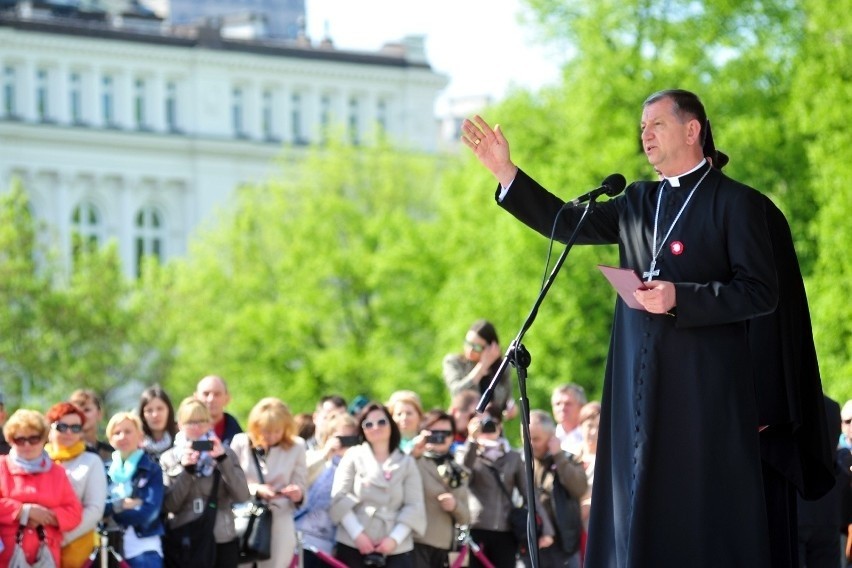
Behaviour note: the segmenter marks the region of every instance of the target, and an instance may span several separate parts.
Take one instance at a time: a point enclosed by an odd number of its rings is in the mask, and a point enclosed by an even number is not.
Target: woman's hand
[[[376,550],[372,542],[365,532],[361,532],[354,540],[354,542],[357,548],[362,555],[368,554]]]
[[[181,465],[185,468],[189,466],[193,466],[197,464],[200,457],[200,452],[192,449],[191,441],[190,443],[188,440],[184,447],[183,454],[180,461]]]
[[[387,556],[393,553],[397,546],[396,541],[392,538],[388,536],[383,538],[380,542],[375,548],[375,551]]]
[[[486,372],[491,366],[491,365],[502,357],[502,352],[498,343],[492,342],[486,346],[481,355],[480,362]]]
[[[438,494],[437,498],[442,509],[446,512],[450,513],[454,511],[456,507],[456,502],[455,498],[452,493],[443,493],[439,495]]]
[[[283,496],[291,500],[292,502],[297,503],[301,501],[303,497],[303,493],[300,487],[294,484],[290,484],[279,491],[279,495]]]
[[[211,432],[209,440],[213,442],[213,448],[209,453],[214,459],[219,457],[225,454],[225,450],[224,446],[221,441],[216,435]]]
[[[541,535],[538,540],[538,545],[540,549],[547,548],[554,544],[554,538],[549,535]]]
[[[122,501],[122,510],[130,510],[138,508],[142,504],[142,500],[138,498],[124,498]]]
[[[276,491],[268,485],[264,484],[256,485],[255,495],[261,498],[267,500],[273,499],[276,495]]]
[[[31,528],[34,528],[38,526],[58,526],[58,521],[55,513],[51,510],[39,504],[31,504],[30,509],[27,526]]]

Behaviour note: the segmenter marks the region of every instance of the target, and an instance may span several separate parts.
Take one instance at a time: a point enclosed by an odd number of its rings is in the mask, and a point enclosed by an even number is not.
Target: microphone
[[[569,202],[572,206],[576,206],[588,201],[594,200],[604,194],[610,197],[618,195],[625,189],[626,181],[623,175],[616,173],[604,179],[601,186],[582,195],[574,199]]]

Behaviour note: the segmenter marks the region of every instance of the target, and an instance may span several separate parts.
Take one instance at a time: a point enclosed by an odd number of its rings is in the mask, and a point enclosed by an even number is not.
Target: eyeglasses
[[[14,437],[12,440],[13,443],[18,446],[22,446],[26,444],[33,446],[40,444],[43,440],[43,436],[39,435],[31,435],[33,436],[19,437]]]
[[[376,422],[370,421],[366,421],[362,422],[362,428],[365,430],[376,428],[380,428],[384,427],[388,425],[388,421],[386,418],[382,418],[375,421]]]
[[[483,352],[486,346],[482,344],[474,342],[468,340],[464,340],[464,345],[469,348],[474,352],[479,353]]]
[[[70,430],[71,432],[76,434],[82,432],[82,425],[78,424],[69,424],[57,422],[52,424],[55,430],[61,433],[64,433]]]

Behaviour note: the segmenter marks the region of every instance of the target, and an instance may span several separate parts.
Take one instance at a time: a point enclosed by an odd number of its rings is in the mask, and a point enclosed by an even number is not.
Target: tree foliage
[[[6,193],[0,206],[0,363],[6,395],[32,391],[51,401],[82,384],[109,393],[134,379],[141,384],[164,383],[177,401],[191,393],[199,377],[215,372],[228,380],[235,398],[231,410],[242,417],[261,396],[278,395],[298,410],[310,410],[318,396],[332,392],[383,399],[396,388],[418,390],[428,407],[449,402],[441,377],[441,357],[458,350],[468,325],[483,316],[497,325],[504,348],[521,327],[547,274],[548,242],[499,210],[492,197],[497,184],[469,155],[432,157],[400,152],[390,145],[368,148],[335,144],[313,149],[303,161],[282,163],[281,172],[263,184],[241,188],[232,202],[196,236],[188,256],[162,267],[149,262],[138,280],[126,283],[120,274],[112,247],[81,256],[66,279],[59,279],[48,254],[42,251],[21,190]],[[584,192],[615,170],[632,180],[654,177],[638,143],[641,103],[651,92],[677,86],[699,92],[708,110],[717,145],[731,156],[728,174],[770,195],[789,216],[810,295],[814,327],[826,391],[838,400],[852,397],[849,355],[852,345],[850,231],[852,166],[849,161],[852,84],[848,62],[852,17],[819,0],[669,1],[662,4],[648,0],[527,0],[527,18],[545,41],[568,49],[561,83],[533,92],[517,89],[483,116],[500,125],[510,141],[515,162],[565,199]],[[533,406],[548,407],[551,388],[561,382],[578,381],[594,399],[600,395],[614,295],[594,266],[618,261],[615,247],[579,247],[572,251],[524,341],[532,356],[528,385]],[[557,243],[550,258],[550,268],[564,248]]]

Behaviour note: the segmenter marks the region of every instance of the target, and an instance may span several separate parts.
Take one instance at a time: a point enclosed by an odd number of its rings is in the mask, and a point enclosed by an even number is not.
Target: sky
[[[436,112],[440,114],[450,98],[489,95],[495,100],[501,99],[512,84],[532,89],[557,82],[559,74],[559,56],[533,40],[533,31],[519,24],[517,16],[521,8],[520,0],[306,0],[307,33],[315,41],[322,39],[328,30],[336,48],[375,51],[385,43],[398,41],[407,35],[424,35],[427,60],[434,70],[448,76],[449,82],[436,103]]]

